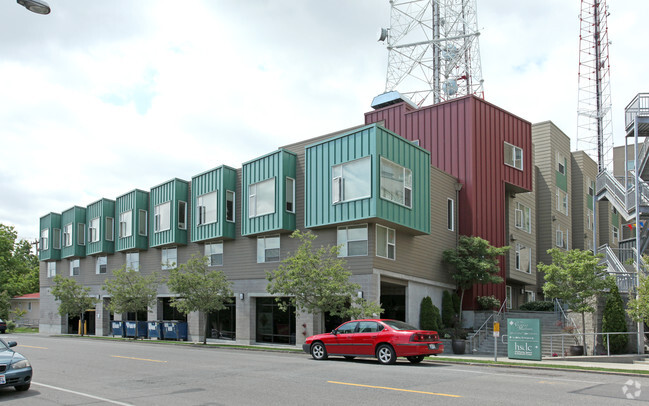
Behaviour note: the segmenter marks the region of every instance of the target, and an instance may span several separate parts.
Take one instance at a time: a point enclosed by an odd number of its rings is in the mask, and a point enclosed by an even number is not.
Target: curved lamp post
[[[51,12],[50,6],[44,1],[40,0],[17,0],[17,3],[23,6],[30,11],[39,14],[45,15]]]

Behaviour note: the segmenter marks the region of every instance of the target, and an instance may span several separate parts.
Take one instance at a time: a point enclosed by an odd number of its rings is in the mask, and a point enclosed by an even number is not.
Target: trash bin
[[[147,321],[125,321],[124,323],[125,337],[132,337],[136,338],[141,337],[147,337]]]
[[[124,322],[122,321],[111,321],[111,326],[112,334],[113,338],[114,336],[125,337]]]
[[[163,339],[163,323],[160,321],[148,321],[147,324],[148,338],[153,339],[151,338]]]
[[[169,321],[165,321],[163,331],[164,339],[185,340],[185,342],[188,338],[187,329],[187,322]]]

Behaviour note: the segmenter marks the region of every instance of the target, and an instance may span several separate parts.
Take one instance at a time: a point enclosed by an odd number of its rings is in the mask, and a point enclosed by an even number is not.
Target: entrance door
[[[406,286],[382,281],[381,284],[381,291],[380,302],[385,311],[382,314],[382,318],[406,321]]]

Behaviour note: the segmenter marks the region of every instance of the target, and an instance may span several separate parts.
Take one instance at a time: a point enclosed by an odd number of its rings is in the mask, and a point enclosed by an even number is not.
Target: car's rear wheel
[[[312,357],[316,360],[323,360],[327,359],[328,355],[325,347],[323,343],[318,341],[318,342],[313,343],[311,346],[311,353]]]
[[[409,361],[414,364],[417,364],[421,362],[426,357],[423,355],[419,355],[415,356],[411,356],[407,357],[408,361]]]
[[[396,361],[396,354],[394,350],[391,345],[385,344],[381,344],[376,351],[376,355],[380,363],[385,364],[394,364]]]
[[[15,390],[18,391],[26,391],[30,388],[30,384],[25,384],[27,385],[19,385],[15,386]]]

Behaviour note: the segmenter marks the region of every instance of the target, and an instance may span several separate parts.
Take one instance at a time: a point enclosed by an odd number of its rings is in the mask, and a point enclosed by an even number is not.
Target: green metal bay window
[[[242,171],[242,206],[241,235],[250,236],[273,231],[284,231],[289,232],[295,230],[296,226],[295,203],[295,187],[297,158],[295,154],[283,149],[279,150],[243,164]]]
[[[363,220],[371,222],[382,221],[408,231],[414,235],[430,233],[430,155],[428,151],[376,124],[372,124],[350,132],[306,147],[305,152],[305,228],[315,228]]]
[[[86,213],[87,236],[86,249],[86,255],[106,254],[110,254],[114,253],[115,245],[115,201],[104,198],[87,206]]]
[[[235,239],[235,203],[237,176],[236,170],[227,166],[221,166],[211,170],[192,177],[191,188],[191,196],[193,215],[191,223],[191,233],[193,242],[205,241],[222,238],[229,239]]]
[[[117,228],[116,251],[137,250],[148,250],[148,232],[147,228],[149,204],[149,192],[136,189],[119,197],[116,200],[116,210],[115,217],[118,222]]]
[[[86,222],[86,208],[75,206],[63,212],[61,221],[63,228],[62,258],[81,258],[86,256],[85,236]]]
[[[46,261],[61,260],[61,240],[62,236],[61,229],[61,214],[57,213],[50,213],[40,218],[40,223],[39,260]]]
[[[149,195],[149,247],[158,247],[166,245],[186,245],[188,241],[187,230],[188,209],[187,204],[189,200],[189,182],[175,178],[174,179],[152,188]]]

